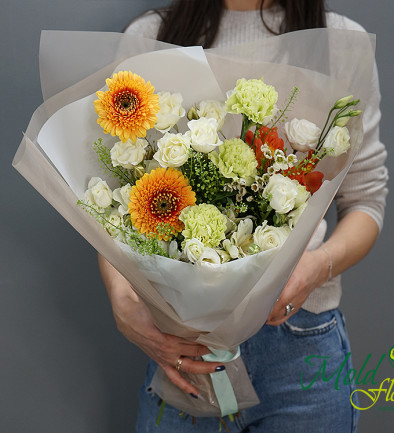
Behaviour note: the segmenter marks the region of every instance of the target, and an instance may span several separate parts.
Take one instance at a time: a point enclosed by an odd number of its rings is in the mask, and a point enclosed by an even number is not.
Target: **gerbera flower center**
[[[136,95],[129,90],[123,90],[114,95],[114,104],[116,109],[122,112],[127,112],[128,114],[133,113],[135,112],[138,107],[140,102]]]
[[[179,198],[175,196],[169,191],[160,191],[151,201],[150,208],[153,215],[157,216],[164,217],[169,215],[177,209],[177,203],[179,202]]]

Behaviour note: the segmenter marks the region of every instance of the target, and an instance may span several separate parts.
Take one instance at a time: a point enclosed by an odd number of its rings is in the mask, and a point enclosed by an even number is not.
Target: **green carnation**
[[[247,80],[244,78],[238,80],[235,88],[233,92],[226,101],[226,111],[233,114],[242,114],[255,124],[264,125],[269,121],[273,113],[278,98],[278,94],[273,86],[265,84],[263,79],[253,79]]]
[[[222,214],[216,206],[209,204],[202,204],[194,206],[190,206],[184,209],[178,218],[184,223],[185,227],[182,233],[185,239],[182,245],[183,248],[187,240],[194,238],[199,240],[203,243],[205,247],[209,247],[213,248],[219,245],[221,240],[225,239],[225,233],[227,226],[227,220],[226,216]]]
[[[258,163],[253,150],[243,141],[237,138],[234,138],[227,140],[219,147],[219,153],[215,152],[208,153],[208,156],[217,167],[222,175],[227,178],[237,179],[242,178],[246,181],[246,185],[249,186],[253,183],[257,174],[257,167]]]

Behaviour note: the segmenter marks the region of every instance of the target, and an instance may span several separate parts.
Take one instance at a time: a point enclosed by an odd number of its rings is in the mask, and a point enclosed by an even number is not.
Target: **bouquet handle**
[[[225,416],[256,405],[260,402],[258,397],[248,376],[246,368],[242,359],[237,350],[234,356],[233,352],[225,351],[214,351],[229,359],[233,359],[223,363],[226,367],[224,372],[217,372],[210,375],[206,375],[188,374],[181,372],[182,376],[195,386],[199,392],[198,399],[193,398],[172,384],[162,369],[158,367],[150,385],[154,393],[158,395],[167,404],[176,408],[192,416],[199,417]],[[217,360],[217,355],[213,355],[210,361]],[[223,393],[231,394],[229,400]]]

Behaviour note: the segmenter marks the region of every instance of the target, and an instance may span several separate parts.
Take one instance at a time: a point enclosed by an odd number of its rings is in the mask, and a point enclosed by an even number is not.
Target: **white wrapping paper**
[[[111,239],[92,217],[77,206],[77,199],[82,197],[91,176],[103,176],[91,146],[100,136],[107,143],[113,143],[115,139],[105,135],[97,124],[93,104],[94,92],[102,88],[106,78],[116,71],[129,69],[151,81],[155,89],[182,92],[186,108],[203,99],[225,99],[224,92],[233,88],[238,78],[261,78],[276,87],[283,103],[294,84],[301,89],[293,114],[321,125],[334,101],[350,93],[361,99],[361,108],[367,104],[374,58],[374,37],[365,33],[339,30],[316,29],[275,37],[256,44],[204,51],[199,47],[177,49],[168,45],[127,35],[83,32],[43,32],[40,63],[44,97],[50,97],[35,112],[13,162],[14,166],[95,248],[125,276],[150,309],[161,331],[195,340],[218,349],[232,350],[259,330],[266,320],[272,307],[333,198],[362,142],[362,122],[358,117],[351,120],[351,150],[343,157],[335,159],[326,158],[318,169],[324,172],[326,181],[310,200],[299,222],[281,250],[251,257],[207,268],[195,266],[160,257],[141,257]],[[177,390],[160,371],[154,381],[154,389],[166,402],[195,416],[221,415],[208,376],[188,377],[201,391],[197,402]],[[232,379],[240,409],[258,403],[240,358],[226,366],[228,375]],[[227,136],[239,135],[237,122],[228,121],[224,130]],[[62,51],[62,60],[57,54],[59,45],[68,48]]]

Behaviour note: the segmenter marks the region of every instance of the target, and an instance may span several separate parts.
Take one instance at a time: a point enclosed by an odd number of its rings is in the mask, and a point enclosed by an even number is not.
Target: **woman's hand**
[[[280,325],[299,310],[310,294],[315,288],[324,284],[328,279],[330,270],[329,269],[330,257],[325,251],[321,249],[309,251],[304,252],[304,253],[299,261],[266,322],[266,324],[276,326]],[[291,314],[286,315],[286,306],[290,304],[295,308]]]
[[[376,222],[367,214],[361,211],[352,211],[339,221],[328,241],[321,247],[315,250],[305,252],[298,263],[267,320],[266,324],[277,326],[284,322],[299,310],[309,295],[314,289],[323,285],[330,276],[335,276],[357,263],[366,255],[375,242],[379,232]],[[295,308],[290,315],[286,315],[286,306],[290,304]]]
[[[198,395],[198,390],[183,378],[176,368],[178,360],[182,360],[180,370],[185,373],[204,374],[214,373],[217,367],[222,368],[221,363],[214,363],[190,359],[194,357],[200,357],[211,352],[205,346],[168,334],[162,333],[156,325],[148,308],[137,296],[126,279],[101,256],[99,256],[99,262],[101,273],[111,302],[116,323],[119,330],[129,341],[135,344],[160,366],[173,384],[189,394]]]

